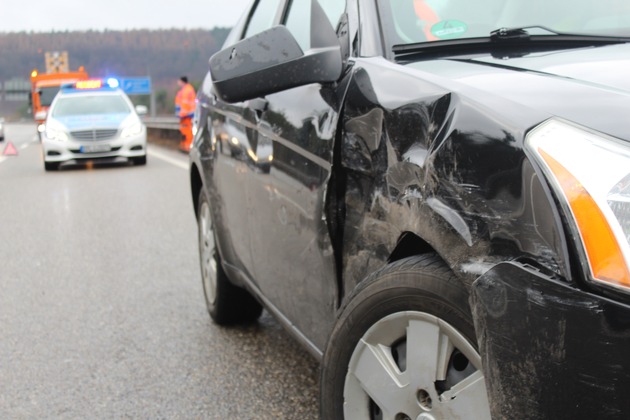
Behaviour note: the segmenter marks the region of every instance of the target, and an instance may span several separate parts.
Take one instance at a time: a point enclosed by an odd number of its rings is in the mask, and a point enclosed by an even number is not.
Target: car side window
[[[292,0],[285,21],[285,25],[296,39],[303,51],[310,49],[310,34],[311,30],[310,26],[311,18],[311,0]],[[318,0],[329,19],[333,28],[336,28],[339,19],[345,10],[346,3],[345,0]]]
[[[274,24],[275,18],[277,14],[279,5],[282,0],[259,0],[254,11],[249,20],[244,36],[246,38],[257,34],[271,28]]]

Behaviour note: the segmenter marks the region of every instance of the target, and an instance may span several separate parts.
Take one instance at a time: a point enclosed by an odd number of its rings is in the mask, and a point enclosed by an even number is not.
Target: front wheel
[[[58,169],[60,165],[59,162],[44,162],[44,165],[45,171],[54,171]]]
[[[368,278],[350,298],[339,318],[327,346],[323,361],[321,384],[321,418],[413,420],[420,419],[490,419],[488,400],[466,290],[439,258],[433,255],[406,258],[388,266]]]
[[[132,158],[132,160],[133,164],[137,166],[146,165],[147,161],[147,157],[145,154],[144,156],[136,157]]]
[[[248,291],[232,284],[221,266],[221,260],[216,246],[214,233],[212,229],[212,221],[209,201],[203,187],[199,195],[198,214],[198,235],[201,270],[204,294],[208,311],[214,322],[221,325],[238,324],[252,322],[259,318],[262,312],[262,307]]]

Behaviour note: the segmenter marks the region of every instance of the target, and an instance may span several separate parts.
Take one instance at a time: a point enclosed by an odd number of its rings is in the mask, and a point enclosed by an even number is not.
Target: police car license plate
[[[81,146],[80,151],[83,153],[92,153],[103,152],[107,152],[111,151],[111,146],[107,144],[96,144],[94,145],[85,145]]]

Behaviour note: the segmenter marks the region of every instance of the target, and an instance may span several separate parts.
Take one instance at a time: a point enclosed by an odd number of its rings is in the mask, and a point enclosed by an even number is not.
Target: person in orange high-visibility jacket
[[[177,83],[180,88],[175,99],[175,112],[180,120],[180,131],[182,135],[182,139],[179,146],[180,150],[187,152],[190,150],[193,138],[192,127],[192,119],[195,111],[196,101],[196,94],[192,85],[188,83],[188,79],[186,76],[182,76]]]

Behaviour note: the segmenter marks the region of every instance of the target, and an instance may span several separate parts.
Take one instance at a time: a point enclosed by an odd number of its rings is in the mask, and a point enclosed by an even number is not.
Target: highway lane
[[[198,265],[195,220],[189,192],[186,155],[155,146],[150,147],[147,166],[113,165],[86,165],[45,173],[34,124],[8,124],[5,143],[0,143],[0,153],[10,141],[18,152],[18,156],[0,156],[0,419],[56,418],[187,418],[298,419],[317,418],[318,366],[265,312],[259,324],[235,328],[220,328],[210,322],[204,304]]]

